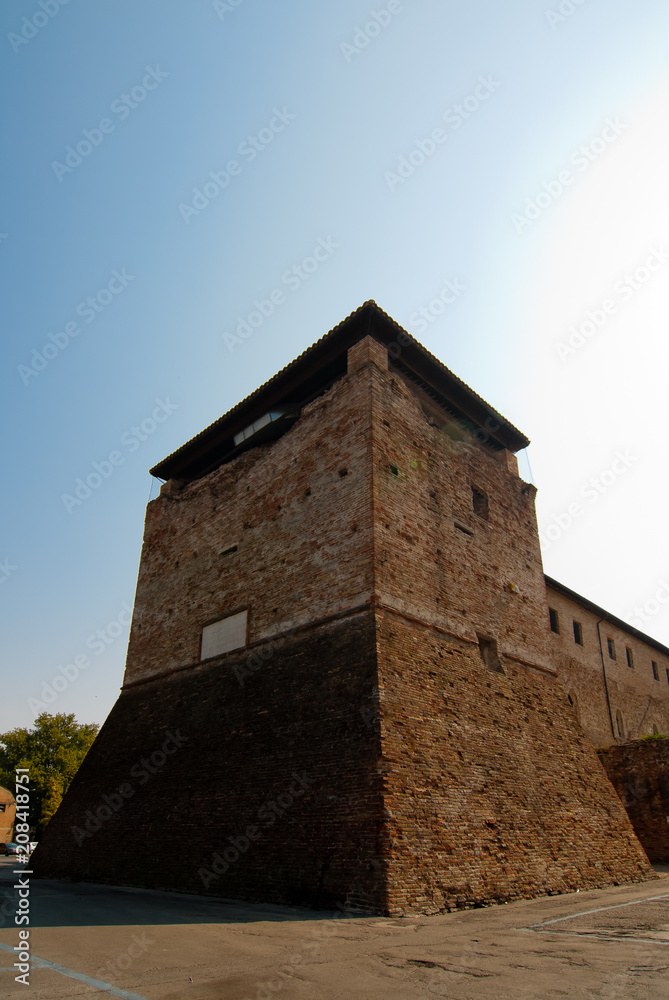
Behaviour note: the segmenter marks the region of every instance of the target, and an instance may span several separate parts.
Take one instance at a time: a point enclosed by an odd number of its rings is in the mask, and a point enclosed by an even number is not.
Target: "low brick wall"
[[[638,838],[652,862],[669,862],[669,739],[637,741],[610,747],[597,752],[608,775],[627,811]]]

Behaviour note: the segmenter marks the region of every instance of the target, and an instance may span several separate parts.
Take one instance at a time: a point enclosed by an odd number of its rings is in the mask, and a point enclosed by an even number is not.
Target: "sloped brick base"
[[[638,838],[652,862],[669,862],[669,739],[658,740],[640,741],[614,746],[599,751],[599,757],[628,814]]]

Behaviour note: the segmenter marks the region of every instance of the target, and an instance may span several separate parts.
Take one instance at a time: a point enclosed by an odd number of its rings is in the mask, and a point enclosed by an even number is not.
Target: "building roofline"
[[[162,479],[192,479],[204,475],[222,461],[235,434],[270,410],[286,403],[301,404],[317,389],[346,374],[347,350],[368,334],[387,347],[393,344],[402,364],[454,408],[458,416],[485,430],[490,440],[514,453],[528,446],[528,439],[387,314],[372,300],[368,300],[276,374],[217,420],[150,470],[152,475]]]
[[[546,575],[544,577],[547,588],[552,589],[573,600],[585,609],[590,611],[617,628],[631,635],[656,649],[669,658],[669,648],[646,634],[613,615],[591,601],[550,577]]]

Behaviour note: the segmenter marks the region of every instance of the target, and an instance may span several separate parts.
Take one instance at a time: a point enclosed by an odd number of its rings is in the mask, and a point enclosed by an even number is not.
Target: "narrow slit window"
[[[580,622],[573,620],[573,626],[574,640],[576,644],[583,646],[583,641],[582,626]]]
[[[630,669],[634,669],[634,665],[633,654],[631,648],[626,647],[626,656],[627,664]]]
[[[616,713],[616,724],[618,735],[623,740],[625,735],[624,730],[624,723],[622,714],[619,710]]]
[[[553,608],[549,608],[549,614],[550,630],[555,633],[559,635],[559,620],[557,611]]]
[[[489,520],[489,502],[488,495],[483,491],[476,487],[472,487],[472,504],[474,513],[478,516],[485,520]]]
[[[659,681],[659,672],[658,665],[655,661],[651,661],[652,670],[653,676],[656,681]]]
[[[609,658],[612,660],[616,660],[616,655],[615,644],[613,639],[607,636],[607,646]]]

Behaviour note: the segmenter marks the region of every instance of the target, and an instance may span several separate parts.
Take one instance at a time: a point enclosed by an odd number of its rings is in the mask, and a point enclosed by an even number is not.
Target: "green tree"
[[[27,767],[30,779],[30,821],[36,832],[38,839],[46,825],[57,809],[72,780],[94,740],[99,728],[98,724],[80,724],[76,722],[75,715],[62,713],[54,715],[44,712],[37,717],[32,729],[18,728],[0,735],[0,784],[13,792],[15,787],[15,769]]]

